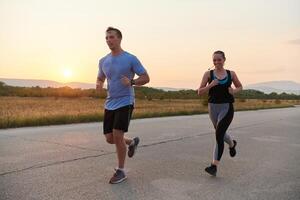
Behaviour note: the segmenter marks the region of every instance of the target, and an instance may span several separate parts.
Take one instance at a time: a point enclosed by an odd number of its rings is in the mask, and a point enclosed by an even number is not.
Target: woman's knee
[[[216,139],[217,141],[221,141],[224,137],[224,134],[221,134],[223,133],[218,130],[216,130],[215,136],[216,134]]]

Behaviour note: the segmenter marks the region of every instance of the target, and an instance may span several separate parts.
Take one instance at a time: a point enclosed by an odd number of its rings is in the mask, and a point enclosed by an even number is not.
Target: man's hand
[[[122,80],[122,84],[128,87],[131,86],[131,80],[127,77],[123,75],[122,74],[121,82]]]

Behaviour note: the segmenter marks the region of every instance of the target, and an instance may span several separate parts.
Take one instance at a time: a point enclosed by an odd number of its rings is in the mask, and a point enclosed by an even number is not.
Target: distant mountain
[[[12,86],[29,87],[35,87],[37,86],[45,88],[48,87],[55,87],[53,88],[63,87],[67,86],[73,88],[77,88],[86,89],[95,88],[95,84],[91,83],[72,82],[68,83],[62,83],[54,81],[46,80],[25,79],[10,79],[0,78],[0,81],[6,83],[4,84]]]
[[[163,87],[156,87],[154,88],[159,89],[165,91],[175,91],[186,90],[190,90],[186,88],[177,88]]]
[[[269,82],[265,82],[247,85],[245,88],[246,89],[252,89],[256,90],[261,91],[267,94],[274,92],[279,93],[279,94],[284,92],[290,94],[295,94],[300,95],[300,83],[299,83],[292,81],[271,81]]]
[[[6,83],[4,84],[12,86],[29,87],[35,87],[37,86],[45,88],[48,87],[55,87],[53,88],[63,87],[67,86],[73,88],[77,88],[86,89],[95,88],[95,84],[93,83],[72,82],[66,83],[62,83],[54,81],[47,80],[27,79],[12,79],[0,78],[0,81]],[[178,88],[160,87],[156,87],[156,89],[160,89],[164,91],[172,91],[187,90],[189,89],[182,88]]]
[[[63,84],[64,86],[68,86],[72,88],[76,88],[87,89],[95,89],[96,85],[96,83],[90,83],[74,82],[71,82]]]

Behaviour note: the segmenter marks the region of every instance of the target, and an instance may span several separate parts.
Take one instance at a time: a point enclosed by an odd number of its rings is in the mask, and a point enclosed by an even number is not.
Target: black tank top
[[[226,70],[227,74],[227,75],[224,79],[220,80],[219,79],[219,84],[213,87],[209,90],[208,97],[208,102],[210,103],[214,103],[218,104],[223,103],[232,103],[234,102],[234,98],[233,95],[230,94],[228,90],[228,87],[230,87],[232,83],[232,79],[231,74],[229,70]],[[210,70],[210,76],[209,83],[210,83],[215,79],[217,79],[214,74],[214,70]]]

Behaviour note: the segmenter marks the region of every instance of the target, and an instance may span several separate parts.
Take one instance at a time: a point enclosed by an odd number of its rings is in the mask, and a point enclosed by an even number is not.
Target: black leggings
[[[228,133],[226,133],[226,132],[232,121],[234,114],[234,110],[233,105],[232,103],[216,104],[210,103],[209,105],[209,109],[210,117],[212,121],[215,128],[216,143],[214,153],[214,160],[220,161],[224,150],[224,141],[230,145],[231,146],[233,145],[233,141]]]

